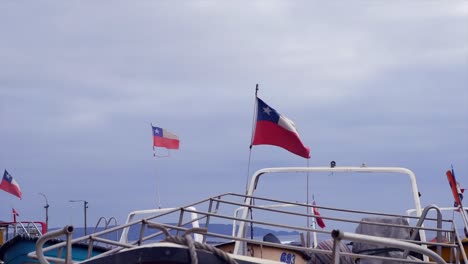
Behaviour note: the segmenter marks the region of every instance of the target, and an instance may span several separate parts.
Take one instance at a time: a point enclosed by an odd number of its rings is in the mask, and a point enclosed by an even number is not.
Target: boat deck
[[[82,263],[107,263],[99,261],[121,252],[149,247],[160,248],[163,241],[182,245],[188,252],[193,245],[198,252],[210,250],[214,251],[219,250],[228,254],[229,258],[250,257],[262,264],[264,260],[291,263],[331,263],[338,259],[343,263],[353,263],[358,259],[395,261],[413,263],[432,261],[439,263],[467,263],[460,236],[453,221],[439,217],[429,217],[434,214],[440,216],[438,206],[430,206],[423,209],[421,217],[373,212],[321,206],[232,193],[224,193],[180,208],[156,209],[131,212],[125,224],[79,238],[69,240],[68,244],[82,242],[88,243],[90,251],[94,245],[105,246],[111,249]],[[320,211],[320,216],[327,226],[323,229],[315,227],[316,217],[312,214],[314,206]],[[48,235],[45,240],[68,233],[56,231]],[[281,234],[288,234],[288,240],[294,239],[295,243],[280,241]],[[44,248],[43,252],[59,247],[67,247],[65,243]],[[53,259],[29,253],[40,260],[57,261]],[[110,239],[117,232],[122,233],[118,241]],[[225,230],[220,232],[219,227],[225,226]],[[153,259],[152,263],[160,263]]]

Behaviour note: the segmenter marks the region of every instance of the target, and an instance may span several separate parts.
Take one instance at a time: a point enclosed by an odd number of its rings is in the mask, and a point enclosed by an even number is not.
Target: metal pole
[[[87,214],[88,202],[86,201],[84,201],[84,225],[85,231],[84,229],[84,234],[87,235]]]
[[[69,200],[69,202],[83,202],[84,212],[84,234],[87,235],[87,215],[88,201],[84,200]]]
[[[46,218],[46,226],[47,230],[49,228],[48,221],[48,209],[49,207],[48,200],[45,194],[41,193],[38,194],[42,196],[45,198],[46,204],[44,207],[45,208]]]
[[[46,243],[48,241],[63,235],[66,235],[66,259],[65,263],[71,263],[71,242],[70,244],[72,234],[74,229],[73,226],[67,226],[60,230],[53,231],[42,236],[37,240],[35,249],[35,257],[36,255],[39,262],[40,263],[42,263],[49,264],[48,260],[45,258],[44,254],[43,247]],[[30,253],[29,252],[28,257],[33,257],[34,253]]]

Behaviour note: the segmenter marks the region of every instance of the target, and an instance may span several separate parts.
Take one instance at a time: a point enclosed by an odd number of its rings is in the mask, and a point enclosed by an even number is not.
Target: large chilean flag
[[[280,114],[274,109],[269,106],[257,96],[257,120],[252,145],[273,145],[281,147],[295,154],[305,158],[310,158],[310,149],[303,144],[300,139],[297,131],[293,122],[284,116]]]

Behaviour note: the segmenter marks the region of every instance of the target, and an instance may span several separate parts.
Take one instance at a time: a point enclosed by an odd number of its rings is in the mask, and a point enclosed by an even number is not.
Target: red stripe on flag
[[[310,158],[310,149],[305,146],[301,141],[297,133],[288,130],[274,123],[269,121],[259,120],[256,124],[255,133],[252,145],[273,145],[281,147],[295,154],[305,158]]]
[[[320,213],[319,213],[317,208],[315,206],[315,200],[313,203],[314,206],[312,207],[314,216],[316,217],[316,221],[319,227],[324,228],[325,228],[326,225],[325,224],[322,218],[321,216],[320,218]]]
[[[153,145],[159,147],[164,147],[170,149],[179,149],[179,140],[177,139],[173,139],[162,137],[154,136],[153,139]]]

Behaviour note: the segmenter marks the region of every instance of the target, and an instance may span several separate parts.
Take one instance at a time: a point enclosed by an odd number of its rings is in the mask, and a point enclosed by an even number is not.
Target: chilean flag
[[[9,173],[5,169],[4,174],[2,180],[0,183],[0,189],[1,189],[11,194],[16,196],[21,199],[22,195],[21,189],[20,188],[18,184]]]
[[[300,139],[297,131],[293,122],[284,116],[280,114],[274,109],[269,106],[259,98],[257,96],[257,120],[252,145],[273,145],[281,147],[295,154],[308,159],[310,158],[310,149],[303,144]]]
[[[19,214],[14,208],[12,208],[12,212],[14,221],[16,224],[16,217],[20,215]]]
[[[318,210],[315,206],[316,206],[315,200],[314,199],[313,204],[312,210],[315,217],[317,223],[319,227],[323,228],[327,227],[326,226],[322,218],[321,216],[320,218],[320,214]]]
[[[168,149],[179,149],[179,137],[176,135],[170,132],[165,129],[153,126],[152,125],[153,137],[153,146],[158,147],[164,147]]]
[[[455,175],[453,168],[451,169],[453,170],[448,170],[446,173],[448,181],[452,191],[452,194],[455,200],[454,204],[454,208],[455,207],[461,206],[461,202],[463,198],[463,195],[464,189],[461,189],[459,184],[456,180]]]

